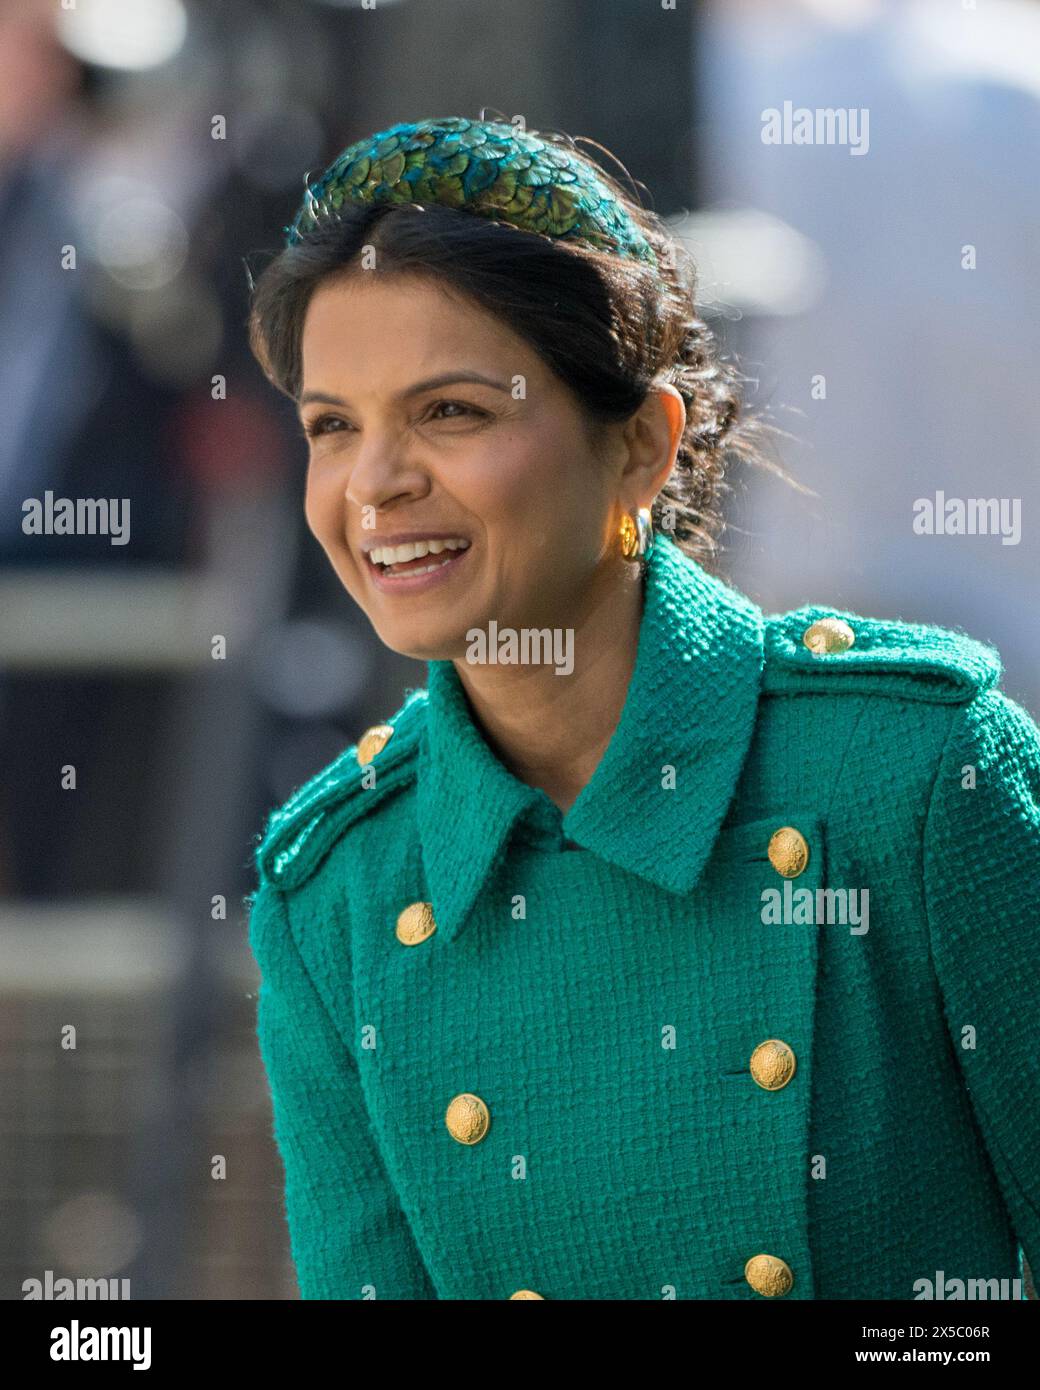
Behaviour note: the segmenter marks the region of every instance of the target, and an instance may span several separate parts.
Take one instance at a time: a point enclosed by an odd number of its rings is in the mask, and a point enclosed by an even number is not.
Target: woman
[[[428,683],[272,814],[258,851],[249,936],[262,973],[257,1025],[286,1179],[287,1219],[304,1298],[632,1299],[883,1298],[1021,1296],[1021,1253],[1040,1259],[1040,1056],[1035,1041],[1040,873],[1040,735],[1028,714],[998,691],[998,654],[963,634],[812,607],[770,617],[711,573],[723,455],[740,446],[734,381],[693,310],[693,272],[660,223],[572,144],[494,123],[452,119],[396,126],[348,149],[311,189],[280,253],[255,286],[251,341],[270,379],[297,403],[309,443],[306,518],[346,590],[391,649],[428,662]]]

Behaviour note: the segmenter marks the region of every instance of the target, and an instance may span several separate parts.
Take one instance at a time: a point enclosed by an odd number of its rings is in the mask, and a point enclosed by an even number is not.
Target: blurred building
[[[1040,396],[1026,384],[1027,365],[1040,353],[1040,314],[1031,257],[1040,220],[1040,193],[1029,175],[1040,143],[1040,6],[1020,0],[975,7],[920,0],[806,0],[800,4],[716,3],[707,7],[693,77],[701,104],[704,207],[747,230],[739,262],[708,236],[720,273],[708,288],[722,312],[748,314],[737,335],[758,395],[792,437],[784,442],[783,463],[817,496],[805,496],[772,479],[756,477],[736,500],[732,555],[734,580],[772,612],[814,601],[863,613],[955,627],[998,647],[1005,661],[1005,691],[1040,715],[1040,673],[1031,614],[1040,584],[1040,552],[1031,522],[1040,501],[1035,447],[1040,434]],[[1019,500],[1021,536],[915,534],[914,502],[944,498]],[[764,143],[764,112],[789,108],[861,113],[860,151],[848,143]]]

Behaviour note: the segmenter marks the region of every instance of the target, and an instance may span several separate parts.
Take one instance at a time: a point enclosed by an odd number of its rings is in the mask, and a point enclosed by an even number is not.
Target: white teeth
[[[443,539],[435,539],[407,543],[395,546],[375,547],[369,553],[370,559],[375,563],[385,565],[400,563],[430,554],[438,554],[445,549],[454,550],[468,548],[469,542],[460,536]]]
[[[434,564],[410,570],[404,574],[399,576],[390,575],[391,578],[409,578],[426,573],[439,568],[448,562],[447,558]]]

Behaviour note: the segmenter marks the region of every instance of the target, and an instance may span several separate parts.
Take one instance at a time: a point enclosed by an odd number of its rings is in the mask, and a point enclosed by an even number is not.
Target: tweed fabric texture
[[[390,722],[395,732],[364,775],[352,747],[272,814],[256,848],[258,887],[250,897],[250,941],[262,975],[256,1028],[270,1087],[293,1257],[304,1298],[505,1299],[524,1288],[550,1299],[759,1299],[743,1268],[758,1253],[783,1258],[795,1279],[784,1299],[913,1299],[939,1280],[1015,1280],[1024,1254],[1040,1268],[1040,1049],[1036,1048],[1040,878],[1040,730],[1001,690],[998,653],[961,633],[810,606],[769,616],[659,536],[649,561],[636,665],[618,727],[595,774],[567,813],[507,771],[480,733],[453,665],[436,661]],[[748,1069],[754,1048],[775,1037],[794,1050],[796,1073],[782,1090],[763,1090]],[[457,1143],[444,1122],[449,1102],[470,1091],[486,1102],[491,1126],[479,1144]],[[845,618],[857,635],[848,652],[814,656],[800,641],[806,627],[825,615]],[[784,880],[767,854],[771,835],[795,827],[810,847],[805,871]],[[397,914],[417,901],[431,902],[437,930],[415,947],[396,939]]]

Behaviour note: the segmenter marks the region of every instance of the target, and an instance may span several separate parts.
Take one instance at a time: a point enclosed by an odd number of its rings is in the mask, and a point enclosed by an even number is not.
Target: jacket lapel
[[[563,820],[565,834],[603,858],[678,894],[689,893],[698,881],[730,803],[753,734],[763,662],[764,623],[761,611],[749,600],[690,561],[666,535],[657,539],[652,553],[636,665],[618,728],[593,776]]]
[[[675,893],[688,894],[699,880],[732,798],[754,731],[763,664],[764,618],[758,606],[689,559],[667,535],[659,534],[647,564],[645,599],[635,666],[618,726],[594,774],[562,820],[562,834],[608,862]],[[463,688],[452,662],[429,662],[426,729],[419,750],[418,818],[423,860],[439,934],[454,941],[469,919],[474,901],[505,851],[513,828],[522,816],[559,826],[560,811],[543,791],[520,782],[498,760],[474,723]]]

